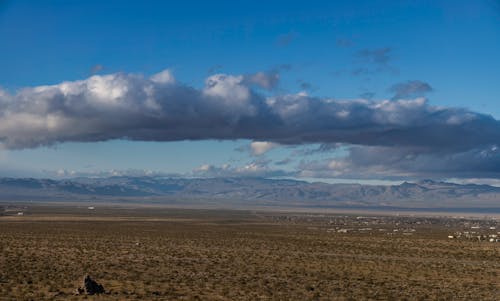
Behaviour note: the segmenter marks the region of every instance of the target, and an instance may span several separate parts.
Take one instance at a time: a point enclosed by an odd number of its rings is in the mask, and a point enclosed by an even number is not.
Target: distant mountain
[[[447,208],[500,208],[500,188],[486,185],[464,185],[426,180],[420,182],[389,186],[379,185],[308,183],[303,181],[254,178],[193,178],[127,177],[112,177],[108,178],[76,178],[68,180],[35,179],[29,178],[0,178],[0,201],[73,201],[86,200],[158,202],[181,204],[225,204],[294,207],[340,207],[344,206],[366,207]]]

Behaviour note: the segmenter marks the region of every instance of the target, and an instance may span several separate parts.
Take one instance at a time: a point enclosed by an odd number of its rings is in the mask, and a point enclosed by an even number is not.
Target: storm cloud
[[[87,79],[51,85],[25,88],[13,93],[0,90],[0,140],[4,147],[10,149],[31,148],[70,141],[101,141],[115,139],[150,141],[202,140],[207,139],[247,139],[287,145],[296,145],[312,143],[341,143],[363,146],[377,146],[391,148],[426,149],[435,153],[456,153],[496,145],[500,140],[500,122],[492,117],[460,108],[433,107],[423,98],[372,101],[364,99],[346,100],[313,97],[303,94],[291,94],[266,96],[253,89],[246,76],[218,74],[207,77],[203,88],[195,88],[178,82],[170,72],[166,70],[149,77],[138,74],[119,73],[106,75],[95,75]]]

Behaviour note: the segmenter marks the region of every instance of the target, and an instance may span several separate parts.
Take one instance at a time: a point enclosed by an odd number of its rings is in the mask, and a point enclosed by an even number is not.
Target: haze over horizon
[[[158,3],[37,1],[0,1],[0,38],[3,42],[0,59],[0,176],[64,178],[81,176],[150,175],[181,177],[245,177],[288,178],[334,182],[391,183],[428,179],[467,183],[485,183],[500,186],[500,59],[500,1],[404,1],[396,3],[387,1],[326,1],[311,7],[300,1],[236,3],[227,1],[210,2]]]

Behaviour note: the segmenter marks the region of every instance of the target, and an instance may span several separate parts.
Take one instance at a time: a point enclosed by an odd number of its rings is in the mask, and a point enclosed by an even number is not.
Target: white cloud
[[[282,144],[337,143],[378,146],[424,146],[434,148],[468,148],[497,142],[497,137],[500,132],[500,123],[489,116],[455,108],[442,108],[430,106],[423,98],[396,101],[340,100],[329,98],[317,98],[301,94],[266,97],[255,92],[245,83],[244,76],[217,74],[207,78],[204,89],[197,89],[177,83],[170,72],[166,70],[147,78],[140,75],[119,73],[106,75],[95,75],[85,80],[66,82],[57,85],[26,88],[12,95],[3,91],[0,95],[0,139],[7,148],[28,148],[68,141],[100,141],[112,139],[123,139],[164,141],[214,139],[248,139]]]
[[[292,172],[286,172],[282,170],[278,169],[274,169],[269,166],[270,161],[266,160],[255,160],[241,166],[234,166],[230,164],[223,164],[219,166],[208,164],[204,164],[196,168],[192,171],[191,176],[202,177],[266,177],[264,178],[272,177],[276,177],[289,176],[295,174]]]
[[[171,84],[175,83],[175,79],[173,75],[170,70],[167,69],[155,74],[150,77],[151,81],[162,84]]]
[[[232,103],[241,103],[243,104],[249,102],[250,93],[249,88],[243,84],[243,76],[233,76],[222,74],[216,74],[216,75],[209,76],[205,82],[205,86],[204,93],[209,96],[219,98]]]
[[[75,170],[60,169],[56,170],[42,170],[41,174],[43,177],[58,178],[72,178],[81,177],[96,178],[119,177],[125,176],[132,177],[143,177],[147,176],[170,177],[179,177],[183,176],[182,174],[168,173],[146,169],[120,169],[98,170],[93,170],[87,171]]]
[[[256,85],[264,89],[270,90],[276,87],[279,81],[280,77],[280,76],[278,72],[257,72],[257,73],[249,75],[248,74],[245,78],[246,82]]]
[[[255,141],[250,143],[250,147],[252,155],[258,156],[262,155],[271,150],[279,146],[279,144],[271,142],[259,141]]]

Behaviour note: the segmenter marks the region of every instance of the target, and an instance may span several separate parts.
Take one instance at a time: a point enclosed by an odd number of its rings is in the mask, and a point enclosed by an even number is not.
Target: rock
[[[89,295],[100,294],[105,292],[104,287],[100,284],[95,281],[88,275],[86,275],[83,280],[83,287],[80,287],[75,290],[75,295],[79,295],[84,294]]]

